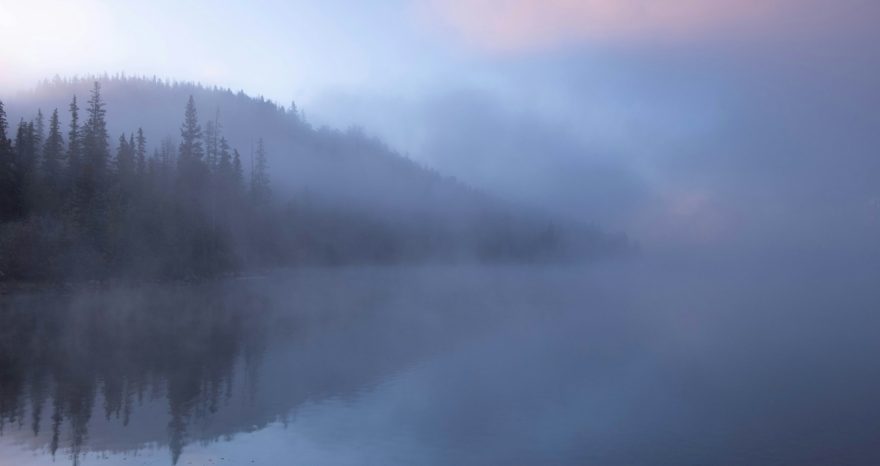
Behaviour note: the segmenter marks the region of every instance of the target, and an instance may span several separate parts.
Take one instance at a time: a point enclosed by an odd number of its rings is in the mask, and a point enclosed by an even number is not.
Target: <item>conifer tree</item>
[[[26,216],[32,206],[32,202],[35,197],[35,182],[37,160],[36,147],[36,134],[33,122],[26,122],[22,120],[19,124],[17,131],[15,143],[15,154],[12,166],[13,213],[16,218],[20,218]]]
[[[88,104],[88,118],[83,130],[83,157],[80,177],[82,192],[87,203],[95,201],[106,188],[106,178],[107,162],[109,158],[109,138],[105,120],[106,110],[100,94],[100,83],[96,81]]]
[[[162,168],[169,176],[175,164],[175,150],[172,138],[166,138],[161,142],[160,156],[160,160]]]
[[[269,199],[271,192],[268,171],[268,164],[264,144],[261,137],[258,141],[254,164],[251,175],[251,194],[254,201],[259,204],[265,203]]]
[[[137,132],[135,155],[136,159],[137,173],[139,177],[143,177],[146,172],[146,140],[142,128],[139,128]]]
[[[217,174],[223,186],[231,186],[234,179],[234,177],[230,147],[226,138],[221,136],[218,147],[218,151]]]
[[[11,142],[8,136],[8,124],[4,107],[2,101],[0,101],[0,221],[5,221],[14,217],[14,171],[14,156]]]
[[[190,96],[186,106],[184,122],[181,127],[181,140],[178,152],[178,166],[179,176],[183,185],[191,189],[197,189],[203,185],[205,176],[204,153],[202,142],[202,131],[198,121],[197,113],[193,97]]]
[[[119,182],[123,189],[127,189],[133,178],[135,166],[131,144],[124,133],[120,136],[116,156],[116,170]]]
[[[214,121],[207,121],[205,129],[205,148],[206,162],[208,166],[213,172],[217,167],[219,152],[219,138],[220,128],[216,117]]]
[[[233,162],[233,187],[237,193],[241,193],[244,188],[244,179],[243,168],[239,151],[236,149],[234,149]]]
[[[106,111],[100,92],[100,83],[96,81],[92,90],[87,109],[88,118],[82,129],[82,157],[75,189],[74,210],[78,225],[82,228],[81,232],[88,240],[101,261],[107,260],[108,252],[108,184],[107,168],[110,157],[109,137],[105,121]],[[96,263],[95,267],[107,267]]]
[[[158,148],[154,148],[154,150],[152,154],[147,161],[147,175],[151,183],[155,182],[155,178],[158,177],[160,171],[161,161],[160,153]]]
[[[138,170],[137,153],[137,149],[134,132],[130,133],[127,147],[128,149],[128,154],[131,164],[131,170],[130,172],[131,178],[129,181],[132,185]]]
[[[2,101],[0,101],[0,150],[9,150],[11,144],[8,138],[7,132],[8,128],[8,123],[5,110],[4,105]]]
[[[67,150],[68,170],[68,181],[70,187],[75,181],[79,179],[79,172],[81,165],[81,152],[82,148],[81,133],[81,129],[79,125],[79,109],[76,96],[74,95],[69,106],[70,115],[71,119],[68,134]]]
[[[38,109],[36,117],[34,121],[35,133],[34,148],[37,154],[41,154],[44,141],[45,141],[45,123],[44,116],[41,110],[42,109]]]
[[[43,146],[42,168],[42,172],[46,190],[47,201],[51,210],[53,210],[57,207],[63,187],[62,167],[64,155],[63,140],[61,132],[58,114],[58,110],[55,109],[50,118],[49,129],[49,133]]]

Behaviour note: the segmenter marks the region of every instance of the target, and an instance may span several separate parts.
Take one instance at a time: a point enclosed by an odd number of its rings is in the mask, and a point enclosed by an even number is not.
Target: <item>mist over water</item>
[[[24,293],[3,299],[2,391],[0,397],[4,464],[145,464],[425,464],[870,464],[880,459],[873,442],[880,433],[879,372],[872,357],[879,349],[877,268],[757,267],[742,260],[700,264],[645,258],[595,267],[395,267],[314,268],[198,285],[149,285]]]
[[[368,0],[205,1],[0,0],[0,466],[99,465],[338,465],[859,466],[880,464],[880,138],[880,30],[877,0]]]

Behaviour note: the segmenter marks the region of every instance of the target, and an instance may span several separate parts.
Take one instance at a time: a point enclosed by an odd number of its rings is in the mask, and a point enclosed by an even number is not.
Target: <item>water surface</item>
[[[453,464],[738,465],[771,464],[880,464],[880,338],[880,288],[877,273],[716,267],[672,268],[641,263],[578,267],[444,267],[311,269],[193,285],[134,285],[20,293],[0,299],[0,465],[68,464],[258,464],[271,465]]]

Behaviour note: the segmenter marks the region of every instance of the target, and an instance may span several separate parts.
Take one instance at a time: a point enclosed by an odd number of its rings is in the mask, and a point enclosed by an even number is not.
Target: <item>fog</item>
[[[880,284],[880,88],[880,8],[869,0],[690,1],[442,0],[250,2],[125,3],[0,0],[0,464],[310,464],[862,465],[878,463],[880,372],[877,365]]]
[[[214,44],[191,39],[192,55],[216,61],[234,47],[228,43],[241,33],[231,15],[249,18],[248,28],[278,31],[252,39],[279,60],[235,58],[246,68],[276,71],[283,85],[251,73],[226,70],[222,77],[177,67],[171,43],[145,44],[139,37],[122,35],[143,49],[174,57],[175,65],[155,63],[149,54],[137,66],[121,59],[96,66],[59,66],[62,77],[107,71],[203,82],[270,97],[285,108],[294,99],[310,124],[345,129],[354,124],[416,162],[499,197],[626,234],[651,247],[777,247],[794,243],[808,250],[820,243],[869,248],[877,231],[875,164],[871,152],[876,116],[870,109],[878,71],[874,5],[862,0],[787,2],[758,6],[720,0],[703,5],[677,1],[640,12],[631,1],[611,7],[604,3],[526,2],[505,9],[488,0],[466,7],[457,1],[401,2],[380,7],[367,4],[346,9],[332,1],[323,11],[305,3],[278,9],[276,19],[231,6],[201,33],[209,38],[220,28],[237,31]],[[220,110],[230,139],[246,156],[257,135],[237,122],[237,107],[196,100],[204,121]],[[112,135],[136,124],[147,126],[155,142],[176,132],[176,120],[153,113],[139,122],[119,114],[126,108],[109,95],[110,114],[123,119]],[[107,13],[123,24],[137,24],[134,13],[121,8]],[[7,86],[30,89],[36,79],[52,77],[49,70]],[[292,168],[279,175],[313,179],[309,171]],[[33,118],[34,104],[11,113],[16,117]],[[287,151],[287,141],[271,141],[276,155]],[[188,92],[182,89],[170,101],[179,107]],[[67,94],[36,106],[63,105]],[[193,11],[168,21],[178,27]],[[141,12],[161,16],[161,4]],[[353,38],[372,37],[361,45]],[[336,22],[345,28],[319,26]],[[277,28],[286,19],[291,28]],[[488,28],[474,28],[482,19]]]
[[[580,40],[550,28],[523,29],[521,41],[534,37],[550,40],[531,48],[514,42],[502,52],[489,51],[438,86],[425,86],[421,94],[326,92],[316,100],[315,118],[367,124],[414,157],[476,185],[571,216],[589,219],[623,231],[656,248],[798,248],[838,247],[855,254],[874,247],[878,231],[876,139],[877,116],[868,103],[878,98],[875,83],[880,69],[875,30],[866,21],[879,13],[869,2],[818,2],[800,5],[785,1],[773,6],[790,17],[790,22],[772,15],[734,30],[688,32],[684,38],[645,31],[646,36],[612,40]],[[553,18],[553,7],[542,8],[523,1],[527,7]],[[709,2],[717,9],[737,2]],[[573,18],[564,27],[589,21]]]

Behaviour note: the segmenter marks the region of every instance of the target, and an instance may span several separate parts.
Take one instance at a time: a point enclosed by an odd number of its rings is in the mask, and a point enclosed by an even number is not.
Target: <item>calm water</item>
[[[429,465],[435,464],[734,465],[880,464],[880,273],[717,267],[668,267],[639,264],[577,268],[384,268],[315,269],[188,286],[153,285],[21,294],[0,299],[0,465],[96,464]]]

